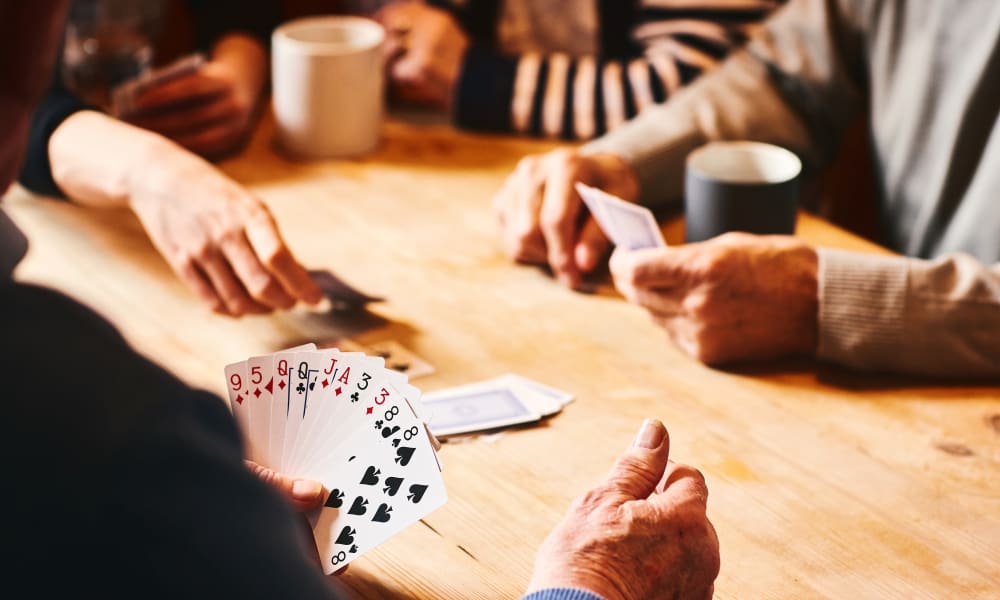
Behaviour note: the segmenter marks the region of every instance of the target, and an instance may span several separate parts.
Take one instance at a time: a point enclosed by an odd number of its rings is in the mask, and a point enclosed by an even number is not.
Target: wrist
[[[180,148],[172,141],[158,134],[139,129],[130,149],[131,159],[126,165],[121,178],[122,193],[125,203],[134,210],[146,199],[150,197],[150,190],[161,188],[173,178],[177,177],[173,156]]]
[[[818,256],[816,250],[810,246],[802,244],[793,251],[794,266],[790,280],[791,289],[794,299],[794,313],[798,326],[796,330],[800,332],[797,337],[795,350],[802,354],[815,355],[818,347],[818,317],[819,313],[818,270]]]

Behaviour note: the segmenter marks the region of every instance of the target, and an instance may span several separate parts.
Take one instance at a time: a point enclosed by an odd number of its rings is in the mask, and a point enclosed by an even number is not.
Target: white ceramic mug
[[[362,155],[373,150],[380,140],[384,108],[384,88],[382,46],[385,36],[384,29],[374,21],[360,17],[326,16],[294,20],[277,28],[272,35],[272,93],[279,145],[291,154],[304,158],[342,158]]]

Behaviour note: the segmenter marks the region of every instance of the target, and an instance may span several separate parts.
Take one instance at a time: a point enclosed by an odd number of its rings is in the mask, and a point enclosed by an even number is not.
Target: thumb
[[[664,425],[659,420],[645,419],[631,447],[620,457],[612,468],[605,485],[610,490],[618,493],[631,500],[648,498],[652,494],[663,477],[669,459],[669,435]]]
[[[577,267],[583,272],[590,273],[596,268],[601,258],[607,253],[610,246],[610,242],[594,219],[590,217],[585,222],[579,236],[574,252]]]
[[[304,511],[313,508],[322,502],[324,490],[321,482],[305,479],[293,478],[263,466],[255,462],[247,460],[246,465],[252,473],[265,483],[271,486],[284,496],[297,510]]]

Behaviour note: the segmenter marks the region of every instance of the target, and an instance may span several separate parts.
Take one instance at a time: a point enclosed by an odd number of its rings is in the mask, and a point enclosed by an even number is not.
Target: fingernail
[[[665,428],[659,420],[653,419],[645,419],[634,442],[634,446],[649,449],[657,449],[662,443],[664,438]]]
[[[310,480],[300,479],[293,482],[292,489],[292,496],[297,499],[302,500],[311,500],[317,497],[322,492],[322,486],[319,482]]]

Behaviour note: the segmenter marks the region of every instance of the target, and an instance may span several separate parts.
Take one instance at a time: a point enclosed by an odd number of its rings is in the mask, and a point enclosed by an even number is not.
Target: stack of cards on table
[[[434,435],[443,437],[489,430],[535,422],[558,412],[573,399],[573,395],[516,374],[508,374],[488,380],[429,393],[424,398],[424,404],[432,415],[429,424]]]
[[[324,571],[334,572],[444,504],[447,500],[436,450],[425,424],[426,414],[417,389],[408,383],[406,375],[384,368],[384,360],[357,352],[322,349],[310,344],[228,365],[225,372],[231,407],[247,443],[251,460],[289,476],[318,480],[330,491],[323,507],[309,515]]]
[[[577,182],[575,188],[602,230],[615,245],[631,250],[666,246],[662,233],[651,211],[643,206],[627,202],[602,190]]]

